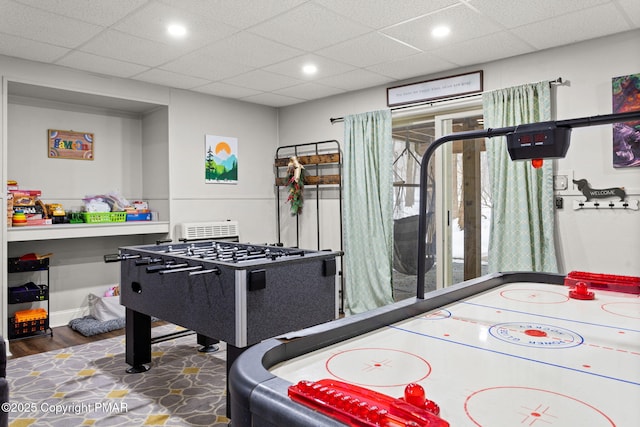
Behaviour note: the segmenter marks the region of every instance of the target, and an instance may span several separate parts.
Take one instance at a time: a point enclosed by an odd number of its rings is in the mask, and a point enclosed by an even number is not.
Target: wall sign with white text
[[[389,107],[422,102],[482,92],[483,88],[483,71],[479,71],[431,80],[400,86],[393,87],[387,89],[387,104]]]

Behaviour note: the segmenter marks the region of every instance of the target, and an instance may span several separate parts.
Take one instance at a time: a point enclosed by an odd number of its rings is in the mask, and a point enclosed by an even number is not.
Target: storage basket
[[[31,281],[20,286],[10,286],[8,289],[8,299],[10,304],[15,304],[28,302],[43,301],[48,300],[48,285],[42,284],[36,284]]]
[[[126,222],[126,212],[83,212],[84,223],[98,223],[121,222]]]
[[[36,308],[34,309],[29,309],[18,311],[14,314],[14,319],[16,323],[26,323],[46,319],[48,318],[48,314],[45,308]]]
[[[81,212],[70,212],[67,214],[68,220],[69,218],[69,223],[73,224],[84,223],[84,220],[83,216]]]
[[[13,258],[8,258],[8,272],[12,273],[45,270],[49,267],[49,257],[44,258],[40,259],[30,260],[22,260],[18,257]]]
[[[46,318],[36,319],[25,321],[16,321],[15,318],[9,318],[8,327],[8,334],[10,339],[13,339],[26,337],[44,333],[49,329],[49,320],[47,316]]]

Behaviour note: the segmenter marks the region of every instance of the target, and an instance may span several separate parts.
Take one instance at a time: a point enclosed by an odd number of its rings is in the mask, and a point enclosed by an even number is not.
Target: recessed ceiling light
[[[175,37],[182,37],[186,35],[186,29],[183,25],[177,24],[172,24],[167,27],[169,34]]]
[[[308,75],[312,75],[316,73],[317,71],[317,66],[316,66],[313,64],[306,64],[308,65],[304,65],[302,69],[304,73]]]
[[[431,32],[432,36],[438,38],[442,38],[446,36],[450,33],[450,29],[448,26],[442,25],[434,28]]]

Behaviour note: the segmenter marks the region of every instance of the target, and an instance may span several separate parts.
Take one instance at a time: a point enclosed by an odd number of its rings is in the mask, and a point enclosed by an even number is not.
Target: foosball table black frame
[[[118,260],[121,266],[121,303],[126,308],[126,363],[130,365],[128,372],[137,373],[150,369],[152,343],[167,337],[151,338],[152,317],[184,327],[188,332],[197,334],[197,342],[206,349],[224,340],[227,350],[227,372],[237,357],[250,346],[271,337],[333,320],[337,315],[336,290],[336,258],[340,253],[329,251],[315,251],[273,246],[211,241],[201,241],[194,243],[175,243],[125,247],[119,249]],[[209,245],[231,248],[235,256],[223,259],[196,254],[198,249]],[[244,253],[236,258],[235,253]]]

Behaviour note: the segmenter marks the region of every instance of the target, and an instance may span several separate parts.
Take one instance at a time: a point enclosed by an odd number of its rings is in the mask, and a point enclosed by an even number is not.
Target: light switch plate
[[[568,177],[565,175],[555,175],[554,178],[553,184],[554,190],[560,191],[567,190],[568,188]]]

